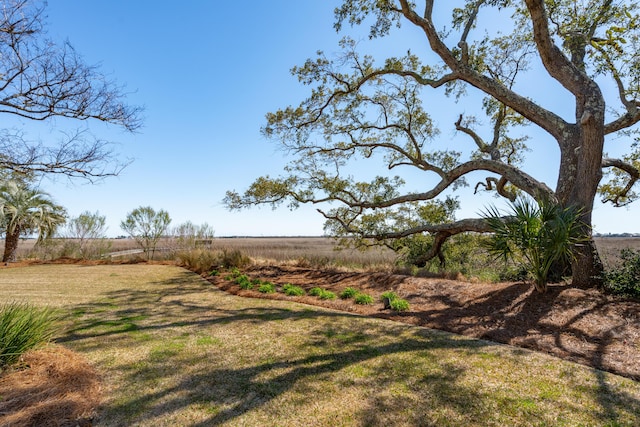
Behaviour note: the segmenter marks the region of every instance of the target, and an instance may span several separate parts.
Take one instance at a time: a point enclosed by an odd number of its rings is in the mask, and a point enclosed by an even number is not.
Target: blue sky
[[[55,40],[68,39],[88,63],[100,63],[102,70],[127,87],[129,103],[145,106],[144,127],[135,135],[100,123],[73,123],[72,127],[87,127],[95,136],[119,142],[117,149],[123,159],[130,158],[135,161],[119,176],[95,185],[61,179],[41,183],[73,217],[84,211],[98,211],[107,218],[109,236],[123,235],[118,223],[134,208],[147,205],[168,211],[175,225],[188,220],[211,225],[218,236],[243,235],[321,235],[323,220],[313,207],[305,207],[293,212],[283,208],[274,211],[266,207],[231,213],[220,204],[226,190],[244,190],[258,175],[279,175],[288,160],[275,143],[266,140],[259,134],[266,113],[302,101],[310,89],[299,84],[289,71],[320,50],[337,53],[340,36],[333,29],[333,10],[338,1],[318,0],[297,1],[285,0],[237,2],[199,1],[179,2],[114,0],[110,1],[51,0],[46,10],[49,36]],[[594,213],[595,232],[640,232],[640,225],[636,220],[640,207],[614,209],[598,205]],[[368,49],[402,55],[410,48],[419,55],[424,49],[423,40],[406,24],[395,38],[369,45],[366,39],[366,28],[351,32]],[[541,148],[531,154],[524,167],[554,188],[557,151],[552,142],[541,142]],[[472,113],[476,107],[451,104],[452,108],[438,112],[436,117],[443,140],[455,137],[452,125],[460,112]],[[68,123],[58,120],[42,125],[20,121],[30,134],[44,139],[55,137]],[[496,203],[496,199],[473,197],[468,190],[461,193],[462,209],[457,217],[474,216],[488,203]],[[550,95],[544,101],[556,106],[564,102]],[[410,174],[416,180],[413,188],[421,190],[420,177]]]

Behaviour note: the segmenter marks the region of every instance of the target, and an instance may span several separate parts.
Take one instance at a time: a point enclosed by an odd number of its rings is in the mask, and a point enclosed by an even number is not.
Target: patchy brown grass
[[[273,296],[284,300],[241,298],[222,291],[193,273],[168,265],[72,265],[58,264],[0,270],[0,301],[18,298],[55,307],[65,314],[67,327],[55,340],[87,357],[103,377],[103,401],[93,421],[96,425],[177,426],[241,426],[404,426],[427,425],[475,426],[637,425],[640,420],[640,384],[629,379],[534,352],[402,323],[414,317],[415,302],[408,314],[391,315],[376,304],[373,314],[384,319],[354,315],[357,309],[352,302],[332,301],[341,311],[294,302],[314,303],[317,298]],[[348,283],[375,296],[378,289],[395,289],[408,300],[424,290],[424,295],[438,295],[435,287],[431,294],[419,285],[426,283],[439,287],[444,299],[455,298],[443,291],[455,281],[413,282],[417,278],[379,273],[368,274],[264,267],[250,272],[280,284],[289,276],[305,281],[303,286],[343,286]],[[58,415],[52,414],[51,422],[67,422]],[[471,290],[474,284],[459,283]]]
[[[59,346],[50,346],[45,348],[28,352],[23,357],[18,365],[0,376],[0,425],[17,427],[24,426],[90,426],[101,399],[101,389],[99,376],[93,367],[79,354]]]

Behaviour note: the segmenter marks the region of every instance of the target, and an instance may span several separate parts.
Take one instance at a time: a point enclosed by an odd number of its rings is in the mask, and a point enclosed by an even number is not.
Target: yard
[[[86,422],[104,426],[235,425],[339,426],[364,425],[638,425],[640,421],[640,382],[528,350],[465,337],[398,322],[282,300],[246,298],[226,293],[197,275],[171,265],[92,265],[62,264],[0,269],[0,301],[23,300],[59,308],[63,327],[55,342],[89,360],[101,377],[101,406]],[[36,416],[27,409],[11,411],[4,407],[0,424],[20,425],[20,417]],[[31,384],[22,393],[39,390],[43,384]]]

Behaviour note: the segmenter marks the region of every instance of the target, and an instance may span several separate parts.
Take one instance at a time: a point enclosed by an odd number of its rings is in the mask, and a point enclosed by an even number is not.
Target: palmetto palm
[[[564,208],[555,203],[545,200],[536,202],[528,198],[519,198],[511,207],[511,211],[507,216],[494,207],[489,208],[483,216],[493,233],[487,244],[487,248],[492,254],[505,259],[519,259],[523,261],[527,270],[533,277],[536,289],[541,292],[546,292],[549,272],[551,267],[555,262],[572,259],[574,247],[584,240],[583,231],[583,225],[580,221],[580,210],[570,207]]]
[[[0,217],[5,233],[5,248],[3,258],[3,262],[15,261],[17,246],[21,235],[34,234],[38,235],[38,243],[54,234],[58,226],[64,223],[66,214],[65,209],[52,201],[47,193],[16,181],[10,181],[3,184],[0,188]]]

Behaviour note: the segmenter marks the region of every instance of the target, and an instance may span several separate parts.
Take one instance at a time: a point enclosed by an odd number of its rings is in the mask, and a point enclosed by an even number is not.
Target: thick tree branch
[[[466,82],[490,95],[545,130],[557,140],[561,140],[565,129],[570,125],[559,116],[511,90],[499,82],[474,70],[462,61],[458,60],[441,39],[435,27],[431,16],[433,5],[432,1],[427,2],[424,17],[420,17],[413,9],[411,3],[407,0],[400,0],[402,14],[412,23],[422,29],[427,37],[431,48],[446,64],[459,79]]]
[[[549,19],[546,12],[544,0],[525,0],[526,4],[530,14],[533,27],[534,40],[537,46],[540,57],[546,69],[552,77],[576,97],[582,97],[584,88],[586,85],[590,84],[588,77],[569,60],[554,42],[548,26]]]

